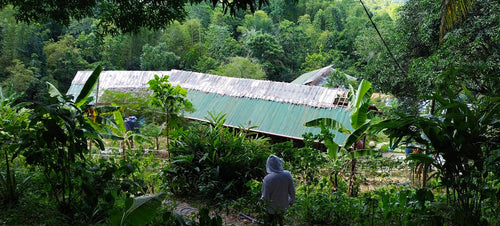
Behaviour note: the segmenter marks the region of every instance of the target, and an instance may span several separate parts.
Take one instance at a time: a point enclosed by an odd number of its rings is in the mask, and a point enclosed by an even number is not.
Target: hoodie
[[[262,198],[266,204],[269,213],[274,214],[279,213],[283,213],[295,200],[295,189],[292,178],[291,174],[287,171],[283,169],[283,164],[281,159],[274,155],[270,155],[267,160],[266,170],[268,174],[264,177],[262,189]]]

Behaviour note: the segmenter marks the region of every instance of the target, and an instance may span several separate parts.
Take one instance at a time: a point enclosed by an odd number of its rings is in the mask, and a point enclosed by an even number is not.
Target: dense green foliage
[[[137,178],[136,173],[145,171],[142,164],[148,162],[136,160],[117,162],[112,159],[97,159],[93,161],[88,156],[90,149],[89,142],[98,144],[99,149],[104,149],[104,144],[99,133],[99,126],[89,119],[81,107],[90,101],[88,96],[96,82],[100,71],[99,67],[92,75],[74,102],[71,96],[62,95],[54,86],[48,83],[48,92],[41,102],[32,103],[33,111],[27,110],[21,105],[15,105],[14,101],[20,96],[9,91],[7,95],[1,95],[0,110],[3,117],[0,129],[1,135],[2,160],[0,164],[0,196],[2,212],[9,208],[18,208],[34,200],[38,201],[41,206],[46,205],[55,211],[64,224],[80,223],[87,224],[108,222],[116,215],[121,214],[121,201],[130,196],[140,196],[148,193],[148,186],[144,182],[146,178],[144,174]],[[14,218],[12,222],[7,222],[7,217],[5,223],[12,224],[18,224],[24,221]],[[52,222],[47,223],[60,224]]]
[[[64,27],[50,21],[28,24],[16,22],[15,18],[18,8],[6,6],[0,12],[0,17],[5,21],[0,32],[2,42],[0,48],[2,55],[0,61],[3,70],[0,71],[1,85],[5,86],[16,80],[16,91],[26,91],[26,99],[36,99],[45,81],[50,81],[63,92],[67,90],[76,71],[92,69],[101,64],[106,70],[159,70],[180,69],[221,74],[235,77],[262,78],[280,81],[291,81],[304,72],[333,64],[337,68],[354,73],[355,63],[358,58],[353,47],[357,37],[363,34],[370,35],[370,27],[360,5],[351,1],[318,1],[306,0],[294,4],[290,1],[272,1],[254,14],[249,11],[235,11],[234,17],[223,13],[223,7],[213,7],[205,3],[186,5],[186,18],[168,24],[150,20],[165,29],[154,31],[143,28],[134,33],[116,33],[112,35],[103,33],[102,22],[98,16],[81,18],[77,15]],[[383,0],[379,3],[370,1],[375,13],[388,13],[394,16],[394,6]],[[385,17],[386,21],[392,21],[391,17]]]
[[[246,185],[249,181],[262,178],[265,174],[265,167],[266,160],[270,153],[268,139],[251,139],[244,129],[240,130],[231,129],[223,127],[225,120],[224,115],[219,114],[213,116],[209,124],[193,124],[185,130],[178,130],[174,136],[176,141],[169,150],[172,160],[163,170],[162,178],[167,189],[177,195],[185,197],[197,198],[211,202],[221,202],[227,199],[235,199],[245,194],[248,189]]]
[[[406,102],[404,108],[414,107],[413,112],[416,112],[417,102],[426,98],[422,97],[439,89],[451,88],[455,90],[461,90],[461,85],[465,85],[470,90],[484,95],[499,96],[499,80],[498,76],[499,60],[499,36],[500,26],[498,18],[499,5],[498,1],[487,1],[479,0],[474,3],[469,16],[444,36],[443,43],[439,45],[440,13],[441,1],[428,0],[424,1],[409,1],[399,9],[398,19],[393,26],[380,26],[381,31],[402,67],[402,71],[391,61],[387,52],[379,45],[375,46],[370,42],[376,42],[375,38],[364,37],[357,42],[358,49],[361,58],[360,62],[364,69],[361,75],[372,82],[377,90],[392,94]]]
[[[228,213],[245,212],[260,220],[265,212],[260,197],[266,159],[271,152],[284,160],[284,168],[292,173],[297,190],[296,202],[285,214],[285,224],[358,225],[416,225],[499,224],[500,171],[499,122],[499,1],[478,0],[472,1],[410,0],[406,1],[366,0],[367,13],[357,1],[339,0],[290,0],[186,1],[195,4],[181,5],[182,1],[92,1],[37,1],[0,0],[0,133],[0,223],[11,225],[129,225],[220,225],[225,223],[212,207],[220,207]],[[271,144],[270,140],[248,132],[247,128],[225,128],[223,113],[215,114],[203,124],[175,120],[182,111],[191,107],[186,98],[186,90],[171,85],[166,76],[149,82],[152,93],[108,93],[103,97],[120,106],[99,106],[91,110],[83,108],[92,100],[87,96],[96,82],[101,68],[97,69],[74,102],[72,97],[64,95],[76,71],[93,69],[102,64],[108,70],[159,70],[182,69],[237,77],[291,81],[304,72],[331,65],[338,70],[327,82],[330,87],[347,86],[344,72],[364,79],[357,91],[351,91],[351,131],[326,118],[309,123],[323,128],[323,134],[304,135],[305,147],[297,148],[290,142]],[[407,138],[422,145],[424,153],[409,155],[404,162],[376,155],[360,157],[348,149],[368,133],[384,131],[394,146]],[[397,113],[381,123],[367,120],[371,92],[387,92],[404,102],[396,109],[384,106],[385,114],[402,110],[410,114]],[[191,219],[174,212],[175,200],[181,198],[200,203],[199,213]],[[125,130],[123,116],[136,115],[147,119],[139,134]],[[340,151],[332,141],[328,128],[339,128],[350,135]],[[395,58],[396,64],[377,36],[366,13],[373,19]],[[422,185],[409,180],[416,175],[417,163],[423,171]],[[156,152],[162,139],[167,139],[167,151],[161,156]],[[361,191],[363,183],[374,183],[379,188]],[[317,149],[317,139],[325,142],[328,152]],[[430,114],[421,115],[425,99]],[[402,177],[402,181],[383,181],[393,176]],[[330,174],[345,176],[337,182]],[[265,3],[260,10],[254,10],[261,3]],[[433,171],[423,170],[431,164]],[[30,23],[16,22],[16,18]],[[352,155],[344,159],[336,157]]]
[[[364,144],[367,134],[372,124],[369,118],[370,109],[369,109],[372,93],[371,83],[365,80],[360,81],[357,90],[350,84],[350,95],[349,99],[350,117],[350,125],[344,125],[335,119],[325,118],[320,118],[309,121],[303,125],[313,127],[318,127],[322,130],[320,137],[327,149],[328,155],[332,160],[334,164],[332,171],[333,178],[333,190],[336,191],[338,184],[338,175],[347,160],[350,160],[350,170],[348,194],[353,195],[355,172],[357,158],[375,154],[374,150],[367,149]],[[335,130],[349,135],[345,140],[343,144],[337,144],[334,140],[334,135],[330,130]]]
[[[9,3],[13,5],[17,8],[16,19],[26,22],[43,22],[51,20],[65,25],[69,24],[71,19],[84,19],[82,18],[93,16],[99,20],[100,26],[111,31],[118,29],[125,32],[136,31],[141,27],[146,27],[152,29],[164,28],[169,23],[175,20],[184,18],[186,13],[185,8],[185,4],[189,3],[194,4],[194,3],[207,2],[214,5],[220,4],[225,12],[229,9],[231,13],[235,13],[235,11],[240,9],[253,11],[264,4],[268,3],[268,0],[233,0],[235,1],[201,0],[177,1],[159,0],[135,1],[131,0],[123,1],[105,1],[101,0],[81,1],[77,0],[61,1],[48,1],[30,0],[26,1],[12,0],[3,0],[0,3],[1,8]]]
[[[221,6],[213,7],[204,2],[183,6],[187,17],[167,23],[150,20],[165,29],[154,31],[143,28],[134,33],[115,33],[111,35],[103,33],[102,22],[99,16],[82,18],[77,12],[65,28],[49,21],[29,24],[16,23],[15,16],[19,9],[6,5],[0,13],[3,20],[1,32],[0,83],[4,88],[16,80],[15,91],[27,93],[23,98],[31,100],[41,96],[45,81],[50,81],[64,93],[77,70],[92,69],[99,63],[109,70],[157,70],[180,69],[212,73],[235,77],[260,78],[282,81],[291,81],[304,72],[331,65],[343,72],[372,81],[376,92],[390,93],[405,102],[404,109],[416,111],[424,98],[420,96],[453,81],[461,81],[471,90],[498,96],[498,40],[499,28],[497,12],[499,8],[497,1],[477,0],[468,8],[469,14],[444,36],[440,45],[440,27],[442,23],[441,0],[408,1],[404,4],[398,4],[383,0],[377,1],[364,1],[369,12],[401,68],[393,61],[377,36],[361,4],[354,1],[293,1],[273,0],[256,12],[235,10],[233,16],[226,14]],[[101,0],[89,4],[103,5]],[[461,84],[457,82],[454,86],[459,90]],[[69,3],[63,7],[73,6]]]
[[[421,144],[425,145],[426,155],[442,156],[442,160],[430,158],[432,163],[439,171],[440,185],[446,189],[448,200],[454,207],[452,214],[454,223],[474,224],[478,222],[486,223],[488,219],[498,217],[497,213],[491,213],[488,207],[497,208],[498,199],[500,192],[497,188],[499,175],[497,170],[500,159],[498,153],[500,141],[500,132],[498,119],[500,118],[500,105],[499,98],[472,95],[468,90],[464,90],[465,95],[458,95],[450,90],[441,95],[436,94],[431,97],[439,106],[434,115],[414,116],[402,115],[386,120],[376,126],[383,130],[393,139],[396,140],[395,145],[404,138],[412,139]],[[419,156],[423,161],[430,157],[425,156]]]

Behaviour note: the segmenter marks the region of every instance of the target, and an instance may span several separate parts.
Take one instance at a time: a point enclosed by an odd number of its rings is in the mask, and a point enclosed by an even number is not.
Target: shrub
[[[178,130],[175,135],[177,139],[169,150],[171,155],[172,159],[162,171],[164,184],[173,194],[180,196],[187,196],[200,198],[205,200],[218,201],[240,197],[246,193],[248,189],[246,183],[253,179],[261,180],[265,175],[265,166],[267,157],[270,154],[268,140],[260,138],[250,138],[244,130],[236,130],[223,127],[224,115],[218,114],[210,124],[192,123],[187,130]]]

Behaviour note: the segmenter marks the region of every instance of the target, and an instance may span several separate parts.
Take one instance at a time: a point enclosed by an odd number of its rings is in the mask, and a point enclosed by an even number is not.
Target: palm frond
[[[441,6],[441,14],[440,37],[440,42],[441,44],[446,33],[453,29],[454,26],[459,23],[467,16],[470,11],[475,0],[443,0]]]

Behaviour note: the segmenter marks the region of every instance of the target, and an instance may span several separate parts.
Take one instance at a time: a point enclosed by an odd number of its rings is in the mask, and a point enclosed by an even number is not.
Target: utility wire
[[[362,1],[363,0],[360,0],[360,2],[364,9],[368,17],[376,31],[381,40],[382,40],[383,44],[386,48],[394,62],[401,71],[402,73],[406,73],[400,65],[395,58],[393,54],[389,48],[387,44],[383,38],[377,27],[371,17],[366,7]]]

